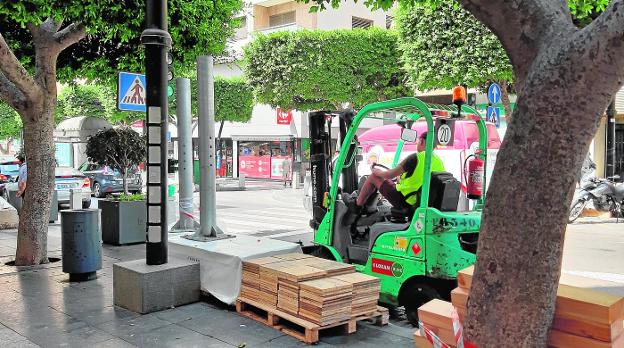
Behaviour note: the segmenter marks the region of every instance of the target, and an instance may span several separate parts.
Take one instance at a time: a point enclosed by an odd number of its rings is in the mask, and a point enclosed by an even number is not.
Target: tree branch
[[[62,27],[63,20],[58,21],[60,22],[56,22],[50,17],[48,17],[45,22],[41,24],[41,28],[45,30],[50,32],[55,33]]]
[[[562,37],[569,37],[571,33],[577,30],[572,22],[570,13],[566,1],[559,0],[553,1],[523,0],[490,1],[486,0],[461,0],[462,6],[483,23],[498,37],[510,58],[514,71],[514,81],[517,92],[521,90],[531,65],[537,56],[541,46],[549,44],[555,35]]]
[[[0,71],[0,99],[5,102],[14,109],[19,110],[23,110],[24,108],[25,97],[23,93]]]
[[[26,98],[31,99],[35,94],[39,92],[39,89],[33,78],[26,70],[16,57],[0,32],[0,70],[4,75]]]
[[[76,23],[72,23],[66,27],[62,30],[54,34],[54,40],[58,43],[59,52],[83,39],[86,35],[86,27],[82,23],[78,22]]]
[[[605,11],[588,25],[569,38],[569,55],[576,72],[588,70],[592,73],[584,74],[582,79],[576,79],[574,83],[578,85],[583,85],[594,94],[596,98],[604,98],[606,107],[607,101],[611,99],[611,95],[620,88],[624,79],[624,0],[613,0]],[[598,87],[594,81],[601,81]]]

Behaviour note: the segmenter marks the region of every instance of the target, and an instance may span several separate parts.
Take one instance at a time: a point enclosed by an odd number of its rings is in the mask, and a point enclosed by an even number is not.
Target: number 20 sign
[[[441,146],[452,146],[454,141],[454,132],[455,120],[443,119],[436,119],[435,128],[435,135],[436,145]]]

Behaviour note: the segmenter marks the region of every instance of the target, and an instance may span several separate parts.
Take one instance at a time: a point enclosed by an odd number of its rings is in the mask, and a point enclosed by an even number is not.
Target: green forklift
[[[477,123],[479,134],[479,147],[472,156],[475,163],[469,163],[471,170],[466,176],[469,184],[485,188],[485,162],[487,155],[487,127],[477,111],[460,103],[451,106],[427,104],[416,98],[400,98],[367,105],[356,113],[350,110],[338,114],[320,111],[309,113],[312,199],[312,218],[309,225],[315,230],[313,246],[304,250],[324,258],[354,264],[359,272],[378,277],[381,283],[380,302],[392,306],[404,306],[407,318],[415,327],[418,322],[417,308],[430,300],[438,298],[449,300],[452,288],[456,287],[457,272],[475,263],[477,245],[484,195],[473,192],[469,211],[457,211],[460,184],[457,179],[448,180],[450,173],[431,172],[432,155],[435,144],[450,141],[448,131],[452,135],[454,119],[468,119]],[[416,141],[418,135],[411,128],[418,121],[424,119],[427,131],[424,176],[419,202],[409,209],[395,209],[376,192],[366,203],[356,218],[351,217],[346,202],[355,197],[364,178],[358,178],[357,167],[362,158],[357,138],[358,127],[366,119],[382,119],[386,122],[396,122],[401,128],[401,139],[397,139],[393,168],[398,163],[405,144]],[[338,157],[332,160],[331,123],[337,116],[339,124],[340,149]]]

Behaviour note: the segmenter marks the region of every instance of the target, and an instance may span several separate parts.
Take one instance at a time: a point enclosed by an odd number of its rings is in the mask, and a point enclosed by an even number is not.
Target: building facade
[[[254,107],[251,120],[247,123],[238,123],[226,122],[222,130],[220,149],[218,156],[218,175],[236,177],[241,173],[251,178],[282,179],[282,166],[285,160],[291,161],[293,171],[301,176],[306,168],[305,164],[309,159],[308,121],[306,112],[294,110],[289,112],[276,109],[269,106],[259,104]],[[304,4],[293,1],[275,0],[253,0],[243,12],[240,18],[243,24],[228,43],[228,48],[235,60],[215,63],[215,75],[225,77],[242,76],[243,72],[238,59],[242,58],[243,47],[252,40],[254,35],[288,30],[317,29],[325,30],[375,27],[388,28],[392,22],[392,17],[388,11],[371,11],[363,3],[348,2],[343,4],[337,9],[329,9],[316,13],[310,13],[311,4]],[[381,121],[362,124],[362,130],[382,125]],[[337,129],[331,133],[338,135]],[[198,130],[194,130],[194,139]]]

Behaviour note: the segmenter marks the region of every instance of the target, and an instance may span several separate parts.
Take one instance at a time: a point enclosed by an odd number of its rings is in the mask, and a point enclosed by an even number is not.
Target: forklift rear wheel
[[[420,283],[413,283],[408,286],[406,290],[405,299],[402,304],[405,308],[405,313],[409,321],[414,327],[418,327],[418,308],[428,302],[434,299],[440,299],[442,298],[438,291],[432,287],[428,285]]]
[[[329,250],[324,247],[320,246],[317,246],[310,254],[310,255],[321,258],[333,261],[337,261],[333,255]]]

